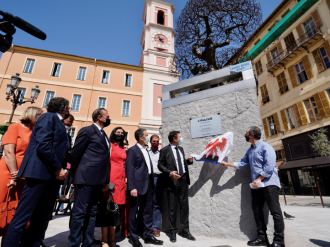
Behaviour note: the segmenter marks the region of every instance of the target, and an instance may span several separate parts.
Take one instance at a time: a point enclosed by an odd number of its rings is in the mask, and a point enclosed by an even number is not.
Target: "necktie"
[[[104,137],[106,141],[106,143],[109,143],[107,141],[107,137],[103,129],[101,129],[101,132]],[[107,145],[108,145],[109,144],[107,144]]]
[[[179,148],[177,147],[175,147],[177,156],[177,159],[179,171],[179,175],[182,177],[184,175],[183,172],[183,166],[181,160],[180,151],[179,153]]]

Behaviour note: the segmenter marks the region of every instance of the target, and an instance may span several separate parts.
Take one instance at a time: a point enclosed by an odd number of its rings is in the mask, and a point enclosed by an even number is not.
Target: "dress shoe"
[[[150,238],[146,238],[144,241],[145,244],[150,244],[159,245],[163,245],[163,241],[159,240],[158,240],[154,237]]]
[[[264,240],[257,238],[257,239],[252,241],[248,241],[247,245],[250,246],[268,246],[270,245],[268,239]]]
[[[154,236],[156,237],[160,237],[160,233],[159,230],[156,229],[154,232]]]
[[[171,233],[170,236],[170,240],[173,244],[174,243],[177,241],[176,238],[176,233]]]
[[[190,232],[184,232],[179,235],[183,237],[183,238],[187,238],[189,240],[195,241],[196,239],[196,238],[192,236]]]
[[[132,240],[130,237],[129,241],[130,245],[131,243],[133,247],[143,247],[139,240]]]
[[[274,243],[269,246],[271,247],[285,247],[285,244],[280,244]]]

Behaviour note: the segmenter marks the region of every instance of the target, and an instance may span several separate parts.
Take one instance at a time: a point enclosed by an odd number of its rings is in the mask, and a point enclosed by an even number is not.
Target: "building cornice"
[[[143,67],[132,65],[113,62],[104,60],[100,60],[91,58],[68,54],[51,51],[21,46],[15,45],[13,45],[12,48],[14,52],[32,54],[43,56],[51,57],[55,57],[67,60],[83,62],[83,63],[94,64],[104,66],[117,68],[124,69],[139,71],[143,72]]]

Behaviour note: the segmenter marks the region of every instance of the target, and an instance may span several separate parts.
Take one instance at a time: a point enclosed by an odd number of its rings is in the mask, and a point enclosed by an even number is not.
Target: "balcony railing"
[[[311,44],[311,41],[314,41],[316,36],[321,36],[322,38],[322,34],[321,29],[315,26],[314,28],[308,31],[303,33],[298,39],[296,39],[294,43],[293,43],[285,49],[283,50],[275,57],[271,61],[267,63],[267,67],[268,71],[271,71],[277,69],[277,65],[278,65],[283,61],[290,57],[290,55],[295,55],[295,52],[301,48],[307,49],[310,46],[306,47],[303,45],[307,44]]]

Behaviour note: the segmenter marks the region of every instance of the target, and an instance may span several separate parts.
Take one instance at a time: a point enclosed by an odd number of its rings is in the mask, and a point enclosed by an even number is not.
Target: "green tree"
[[[326,136],[327,130],[323,128],[318,129],[315,134],[309,136],[313,140],[312,142],[312,148],[316,151],[318,155],[323,156],[330,156],[330,140],[329,142],[328,138],[327,134]]]

